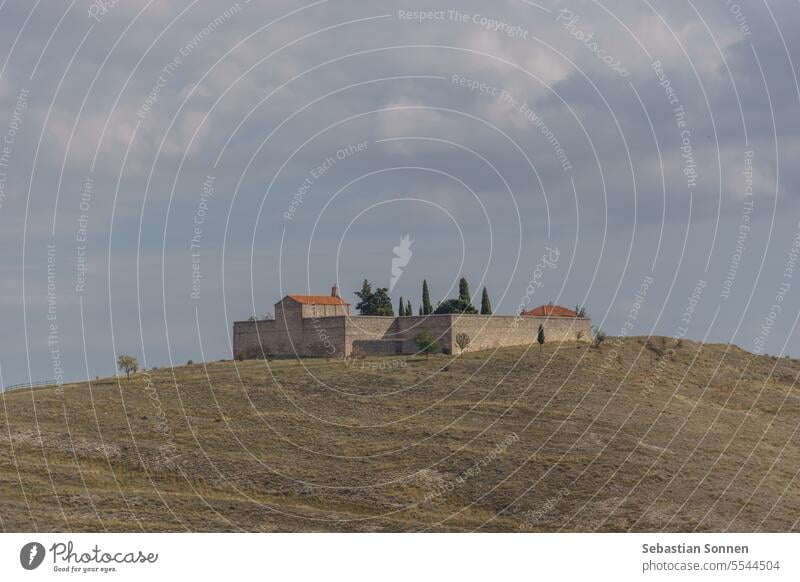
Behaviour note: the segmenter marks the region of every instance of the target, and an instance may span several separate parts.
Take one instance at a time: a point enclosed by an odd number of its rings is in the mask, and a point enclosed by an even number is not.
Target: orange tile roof
[[[577,313],[574,311],[564,307],[556,305],[542,305],[531,310],[523,311],[521,315],[525,316],[572,317],[577,317]]]
[[[299,303],[304,304],[331,305],[351,305],[339,297],[336,297],[328,295],[301,295],[289,294],[287,297]]]

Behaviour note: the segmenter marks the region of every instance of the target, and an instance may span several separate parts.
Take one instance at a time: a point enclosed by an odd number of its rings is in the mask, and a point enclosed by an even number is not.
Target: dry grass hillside
[[[560,531],[787,531],[800,529],[800,392],[794,383],[800,370],[800,361],[751,355],[733,346],[699,344],[662,338],[611,339],[599,349],[573,345],[505,349],[447,357],[362,360],[349,365],[335,360],[221,362],[158,370],[123,379],[10,392],[0,397],[0,530],[24,531]]]

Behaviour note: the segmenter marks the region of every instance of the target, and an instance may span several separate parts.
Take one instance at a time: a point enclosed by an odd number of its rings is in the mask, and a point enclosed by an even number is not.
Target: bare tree
[[[462,353],[471,343],[471,337],[467,334],[462,332],[457,334],[455,340],[456,340],[456,344],[459,348]]]

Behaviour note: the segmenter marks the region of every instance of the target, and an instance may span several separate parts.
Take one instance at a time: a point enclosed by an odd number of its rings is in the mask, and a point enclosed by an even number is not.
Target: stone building
[[[288,295],[275,304],[275,318],[268,320],[233,322],[233,356],[238,359],[262,358],[266,356],[292,356],[345,357],[367,355],[389,355],[418,353],[414,338],[424,330],[434,335],[445,353],[459,352],[455,342],[457,334],[466,333],[470,338],[469,351],[535,343],[539,325],[543,325],[547,342],[590,342],[590,318],[578,317],[574,311],[558,306],[544,306],[513,316],[457,314],[393,317],[389,316],[351,316],[349,303],[340,298],[335,286],[330,295]]]

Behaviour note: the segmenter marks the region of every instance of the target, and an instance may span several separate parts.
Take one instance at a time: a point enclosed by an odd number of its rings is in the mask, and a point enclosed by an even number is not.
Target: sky
[[[416,314],[426,278],[434,302],[457,295],[459,277],[467,277],[477,303],[485,285],[497,313],[509,314],[550,301],[570,307],[581,305],[608,335],[661,335],[736,344],[752,352],[799,357],[800,149],[800,44],[793,29],[800,10],[796,1],[713,1],[419,2],[319,0],[315,2],[74,0],[56,3],[4,0],[0,10],[0,386],[42,381],[73,381],[113,374],[117,354],[132,354],[146,368],[231,358],[231,322],[271,313],[277,299],[288,293],[328,294],[334,283],[351,302],[365,277],[376,286],[390,286],[395,248],[410,240],[391,298],[408,297]]]

